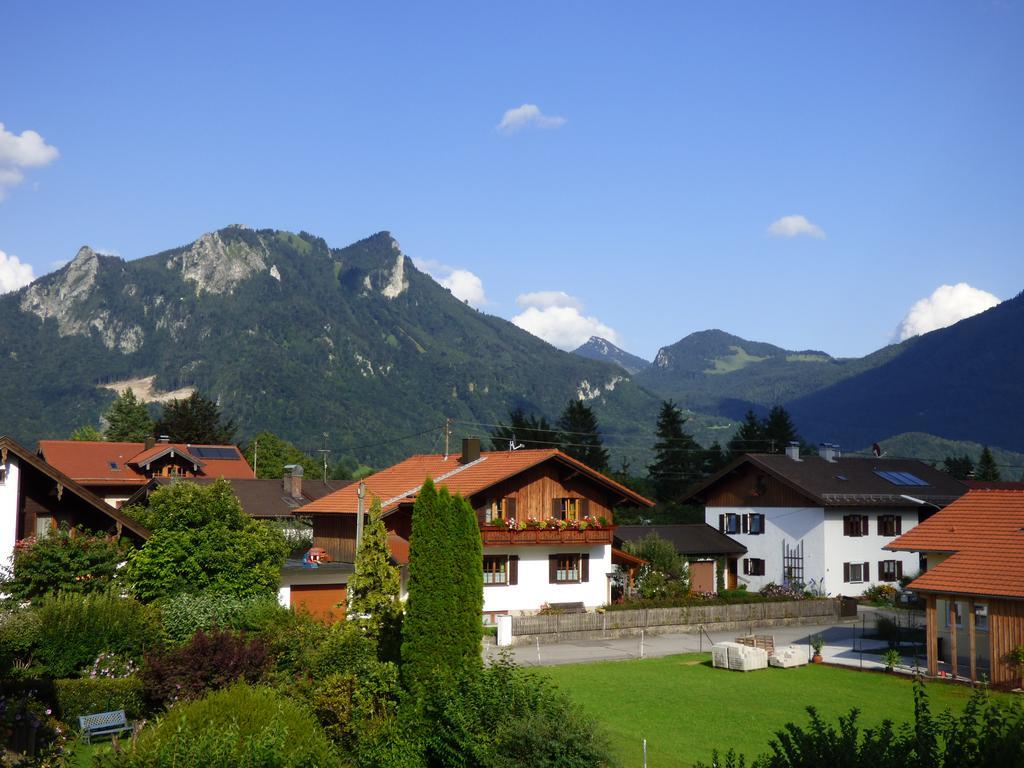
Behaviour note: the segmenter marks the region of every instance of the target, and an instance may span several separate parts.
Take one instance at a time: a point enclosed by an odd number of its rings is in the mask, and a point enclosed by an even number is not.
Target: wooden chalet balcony
[[[549,528],[543,529],[531,527],[521,530],[508,528],[504,526],[486,526],[481,526],[482,544],[487,545],[535,545],[558,544],[589,544],[600,545],[611,544],[613,539],[613,530],[612,526],[582,530]]]

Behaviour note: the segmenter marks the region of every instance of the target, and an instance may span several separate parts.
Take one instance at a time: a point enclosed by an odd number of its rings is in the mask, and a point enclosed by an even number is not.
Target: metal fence
[[[818,619],[826,621],[838,618],[840,614],[839,601],[834,599],[814,599],[810,600],[719,605],[700,605],[672,608],[655,608],[635,610],[617,610],[600,613],[586,613],[516,617],[512,619],[512,636],[536,636],[674,627],[689,627],[704,625],[711,629],[717,624],[766,623]]]

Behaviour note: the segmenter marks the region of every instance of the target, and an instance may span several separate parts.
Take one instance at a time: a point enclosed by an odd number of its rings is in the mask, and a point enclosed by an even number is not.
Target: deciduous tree
[[[231,443],[237,430],[234,420],[224,420],[218,403],[201,396],[197,391],[185,399],[175,399],[165,404],[162,414],[155,427],[156,435],[168,435],[172,442],[199,444],[226,444]]]

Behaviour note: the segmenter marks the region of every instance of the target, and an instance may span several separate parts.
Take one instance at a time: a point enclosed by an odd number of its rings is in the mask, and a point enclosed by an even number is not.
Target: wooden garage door
[[[704,561],[700,562],[691,562],[689,567],[691,591],[701,593],[710,593],[714,592],[714,576],[715,564],[711,561]]]
[[[292,585],[291,590],[291,607],[297,611],[305,611],[316,617],[328,622],[344,619],[347,593],[345,584],[322,584],[320,585]]]

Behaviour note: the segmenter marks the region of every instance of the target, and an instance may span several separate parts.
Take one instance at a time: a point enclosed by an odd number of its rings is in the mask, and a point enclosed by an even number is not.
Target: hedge
[[[78,727],[78,716],[109,711],[124,710],[129,719],[139,718],[145,712],[141,681],[136,676],[123,678],[98,678],[64,679],[55,681],[56,695],[59,717],[66,723],[74,727]]]

